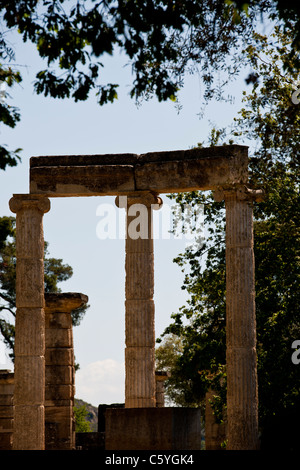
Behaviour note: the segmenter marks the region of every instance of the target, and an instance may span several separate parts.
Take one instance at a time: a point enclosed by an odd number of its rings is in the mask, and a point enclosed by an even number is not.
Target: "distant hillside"
[[[97,432],[98,428],[98,408],[84,401],[79,399],[75,399],[75,406],[78,407],[85,406],[86,409],[88,413],[87,412],[86,420],[90,423],[91,429],[91,431],[96,432]]]

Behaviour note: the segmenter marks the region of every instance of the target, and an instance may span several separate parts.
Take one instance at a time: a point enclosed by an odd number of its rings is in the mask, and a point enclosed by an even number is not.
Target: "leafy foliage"
[[[9,95],[3,86],[11,88],[16,83],[20,83],[22,79],[19,71],[15,70],[10,66],[8,65],[14,58],[14,52],[6,43],[3,36],[0,35],[0,56],[6,63],[0,63],[0,84],[2,87],[0,99],[0,122],[9,127],[14,128],[20,119],[19,111],[16,107],[12,106],[8,103]],[[18,161],[20,161],[20,155],[21,149],[17,149],[13,151],[8,150],[5,145],[0,145],[0,169],[3,170],[8,166],[12,167],[17,165]]]
[[[89,413],[86,407],[86,405],[81,405],[79,406],[74,406],[75,424],[75,431],[78,432],[91,432],[91,427],[89,422],[87,419],[87,417]]]
[[[118,97],[118,79],[113,83],[101,83],[101,73],[104,65],[103,58],[111,56],[117,51],[122,51],[132,67],[133,82],[130,96],[139,100],[155,96],[159,101],[176,100],[179,88],[183,86],[185,73],[198,71],[205,87],[204,100],[222,97],[225,79],[222,84],[216,80],[216,74],[233,78],[248,59],[241,48],[253,43],[254,35],[261,19],[279,21],[282,29],[288,28],[292,39],[292,46],[284,61],[284,68],[300,71],[299,53],[300,49],[299,28],[300,20],[299,9],[290,2],[272,2],[265,0],[250,1],[206,0],[199,2],[192,0],[177,1],[171,0],[110,0],[104,1],[29,0],[2,0],[0,4],[1,23],[0,36],[0,81],[9,88],[23,80],[17,65],[13,65],[15,59],[14,52],[6,37],[7,32],[17,30],[24,40],[34,44],[40,57],[45,59],[46,67],[36,73],[34,88],[36,93],[60,99],[72,98],[76,101],[86,100],[93,91],[99,104],[113,103]],[[0,122],[14,128],[20,118],[19,109],[8,104],[9,94],[3,92],[0,108]],[[20,159],[21,148],[11,151],[4,144],[0,148],[0,169],[16,165]],[[248,80],[255,81],[256,77],[250,73]]]
[[[17,27],[24,40],[33,42],[37,48],[39,55],[47,61],[47,68],[38,73],[35,88],[38,93],[63,98],[72,96],[76,100],[85,100],[94,88],[100,105],[117,98],[117,84],[99,84],[98,80],[103,64],[98,58],[113,54],[116,49],[123,51],[133,65],[134,85],[130,94],[137,98],[153,93],[161,101],[175,96],[184,73],[191,63],[200,66],[203,79],[208,86],[213,79],[212,71],[228,69],[225,58],[231,60],[234,65],[231,71],[235,74],[241,58],[237,52],[241,42],[251,41],[252,34],[259,18],[263,15],[281,20],[290,27],[299,24],[299,11],[293,7],[288,15],[287,8],[278,1],[276,6],[270,2],[263,0],[248,3],[217,0],[205,0],[201,2],[190,0],[179,2],[164,0],[126,0],[99,2],[53,0],[31,1],[16,0],[12,2],[2,1],[0,5],[6,25],[10,28]],[[295,27],[292,52],[296,55],[299,50],[299,35]]]
[[[175,382],[174,386],[177,390],[177,396],[180,396],[180,400],[193,405],[203,406],[205,394],[210,387],[221,392],[220,385],[225,376],[225,343],[226,339],[225,324],[226,315],[225,286],[225,221],[224,204],[215,202],[211,194],[200,192],[192,193],[182,193],[175,196],[176,202],[186,204],[203,204],[205,213],[204,225],[208,226],[208,232],[204,242],[195,249],[189,248],[174,260],[182,269],[185,274],[184,282],[182,289],[187,291],[189,297],[185,306],[181,307],[178,313],[172,315],[173,321],[166,329],[162,336],[168,338],[174,335],[180,338],[182,347],[182,353],[178,355],[171,369],[171,374]],[[172,392],[173,400],[176,394]],[[163,349],[167,346],[163,342]]]

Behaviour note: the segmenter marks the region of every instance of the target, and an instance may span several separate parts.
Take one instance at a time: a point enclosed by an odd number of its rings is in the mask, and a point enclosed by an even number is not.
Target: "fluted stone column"
[[[75,433],[74,410],[75,382],[74,351],[73,338],[72,319],[71,315],[72,311],[87,303],[88,297],[79,293],[45,293],[45,336],[46,340],[45,369],[45,450],[71,450],[75,449]]]
[[[258,448],[258,401],[257,378],[256,333],[255,302],[255,283],[253,237],[253,216],[252,201],[261,196],[261,192],[252,191],[245,187],[238,187],[224,190],[215,196],[217,200],[224,196],[226,211],[226,337],[227,399],[228,441],[227,450],[252,450]]]
[[[125,291],[126,296],[125,307],[125,408],[155,407],[156,386],[155,381],[155,317],[153,296],[154,292],[154,267],[152,221],[152,210],[160,207],[162,203],[161,199],[153,193],[138,193],[129,197],[116,198],[117,207],[126,208],[126,249],[125,270],[126,274]]]
[[[45,330],[44,307],[44,254],[43,215],[50,210],[50,203],[49,198],[29,195],[15,195],[10,201],[10,208],[16,215],[16,299],[15,346],[14,388],[14,426],[13,449],[18,450],[44,450],[44,400],[45,378]]]

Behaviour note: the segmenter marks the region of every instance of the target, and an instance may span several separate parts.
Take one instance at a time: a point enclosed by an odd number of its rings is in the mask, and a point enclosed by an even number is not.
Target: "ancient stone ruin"
[[[154,285],[154,263],[151,212],[160,208],[162,201],[159,194],[197,190],[214,190],[216,200],[225,200],[226,214],[226,324],[227,346],[226,360],[228,389],[227,396],[227,449],[257,449],[258,438],[255,303],[252,202],[261,196],[261,192],[250,189],[248,183],[248,151],[246,146],[226,146],[143,154],[51,156],[35,157],[30,158],[30,194],[15,194],[10,201],[10,209],[16,216],[16,242],[17,264],[16,293],[15,366],[12,389],[12,377],[8,374],[0,388],[7,405],[7,438],[13,449],[37,449],[74,448],[73,402],[74,398],[74,362],[70,311],[88,300],[83,294],[44,294],[44,250],[43,217],[50,209],[50,198],[115,195],[117,207],[126,209],[128,227],[132,217],[130,210],[132,204],[142,204],[148,219],[148,232],[145,239],[126,237],[125,366],[125,407],[121,409],[110,408],[107,412],[107,449],[151,449],[154,431],[167,448],[195,449],[197,445],[191,436],[199,436],[199,410],[185,410],[158,406],[160,382],[155,374]],[[124,424],[130,428],[135,440],[130,442],[124,438]],[[174,424],[178,422],[178,429],[185,428],[185,442]]]

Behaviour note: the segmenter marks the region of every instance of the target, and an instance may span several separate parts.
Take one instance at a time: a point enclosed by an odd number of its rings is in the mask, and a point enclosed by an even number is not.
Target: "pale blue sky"
[[[0,215],[11,215],[8,202],[13,193],[29,193],[29,157],[44,155],[122,153],[126,152],[141,153],[156,151],[187,149],[206,139],[208,135],[211,121],[219,127],[230,125],[240,106],[241,93],[244,86],[243,80],[229,88],[228,92],[235,96],[235,104],[212,102],[202,120],[198,116],[202,106],[202,89],[198,76],[188,77],[180,97],[183,108],[178,115],[173,103],[159,103],[154,99],[137,107],[128,95],[131,86],[130,67],[124,67],[124,60],[119,56],[108,60],[103,79],[120,83],[119,98],[116,103],[99,108],[93,96],[84,103],[75,103],[71,100],[57,100],[34,95],[32,83],[40,62],[31,45],[24,45],[18,38],[12,37],[16,52],[16,63],[23,65],[23,82],[10,91],[14,104],[20,108],[21,121],[13,131],[0,124],[0,140],[11,148],[23,147],[22,164],[0,173]],[[90,308],[80,326],[74,329],[75,356],[82,369],[76,374],[76,396],[93,404],[119,402],[124,401],[124,240],[99,240],[96,235],[96,228],[100,218],[96,216],[97,207],[103,203],[114,203],[114,198],[51,198],[51,211],[43,217],[45,238],[49,243],[50,256],[60,258],[74,268],[72,279],[59,285],[64,292],[81,292],[89,296]],[[185,247],[185,240],[155,240],[155,276],[156,336],[160,335],[170,322],[170,316],[185,302],[185,295],[181,288],[184,276],[172,260]],[[170,202],[164,197],[165,205]]]

